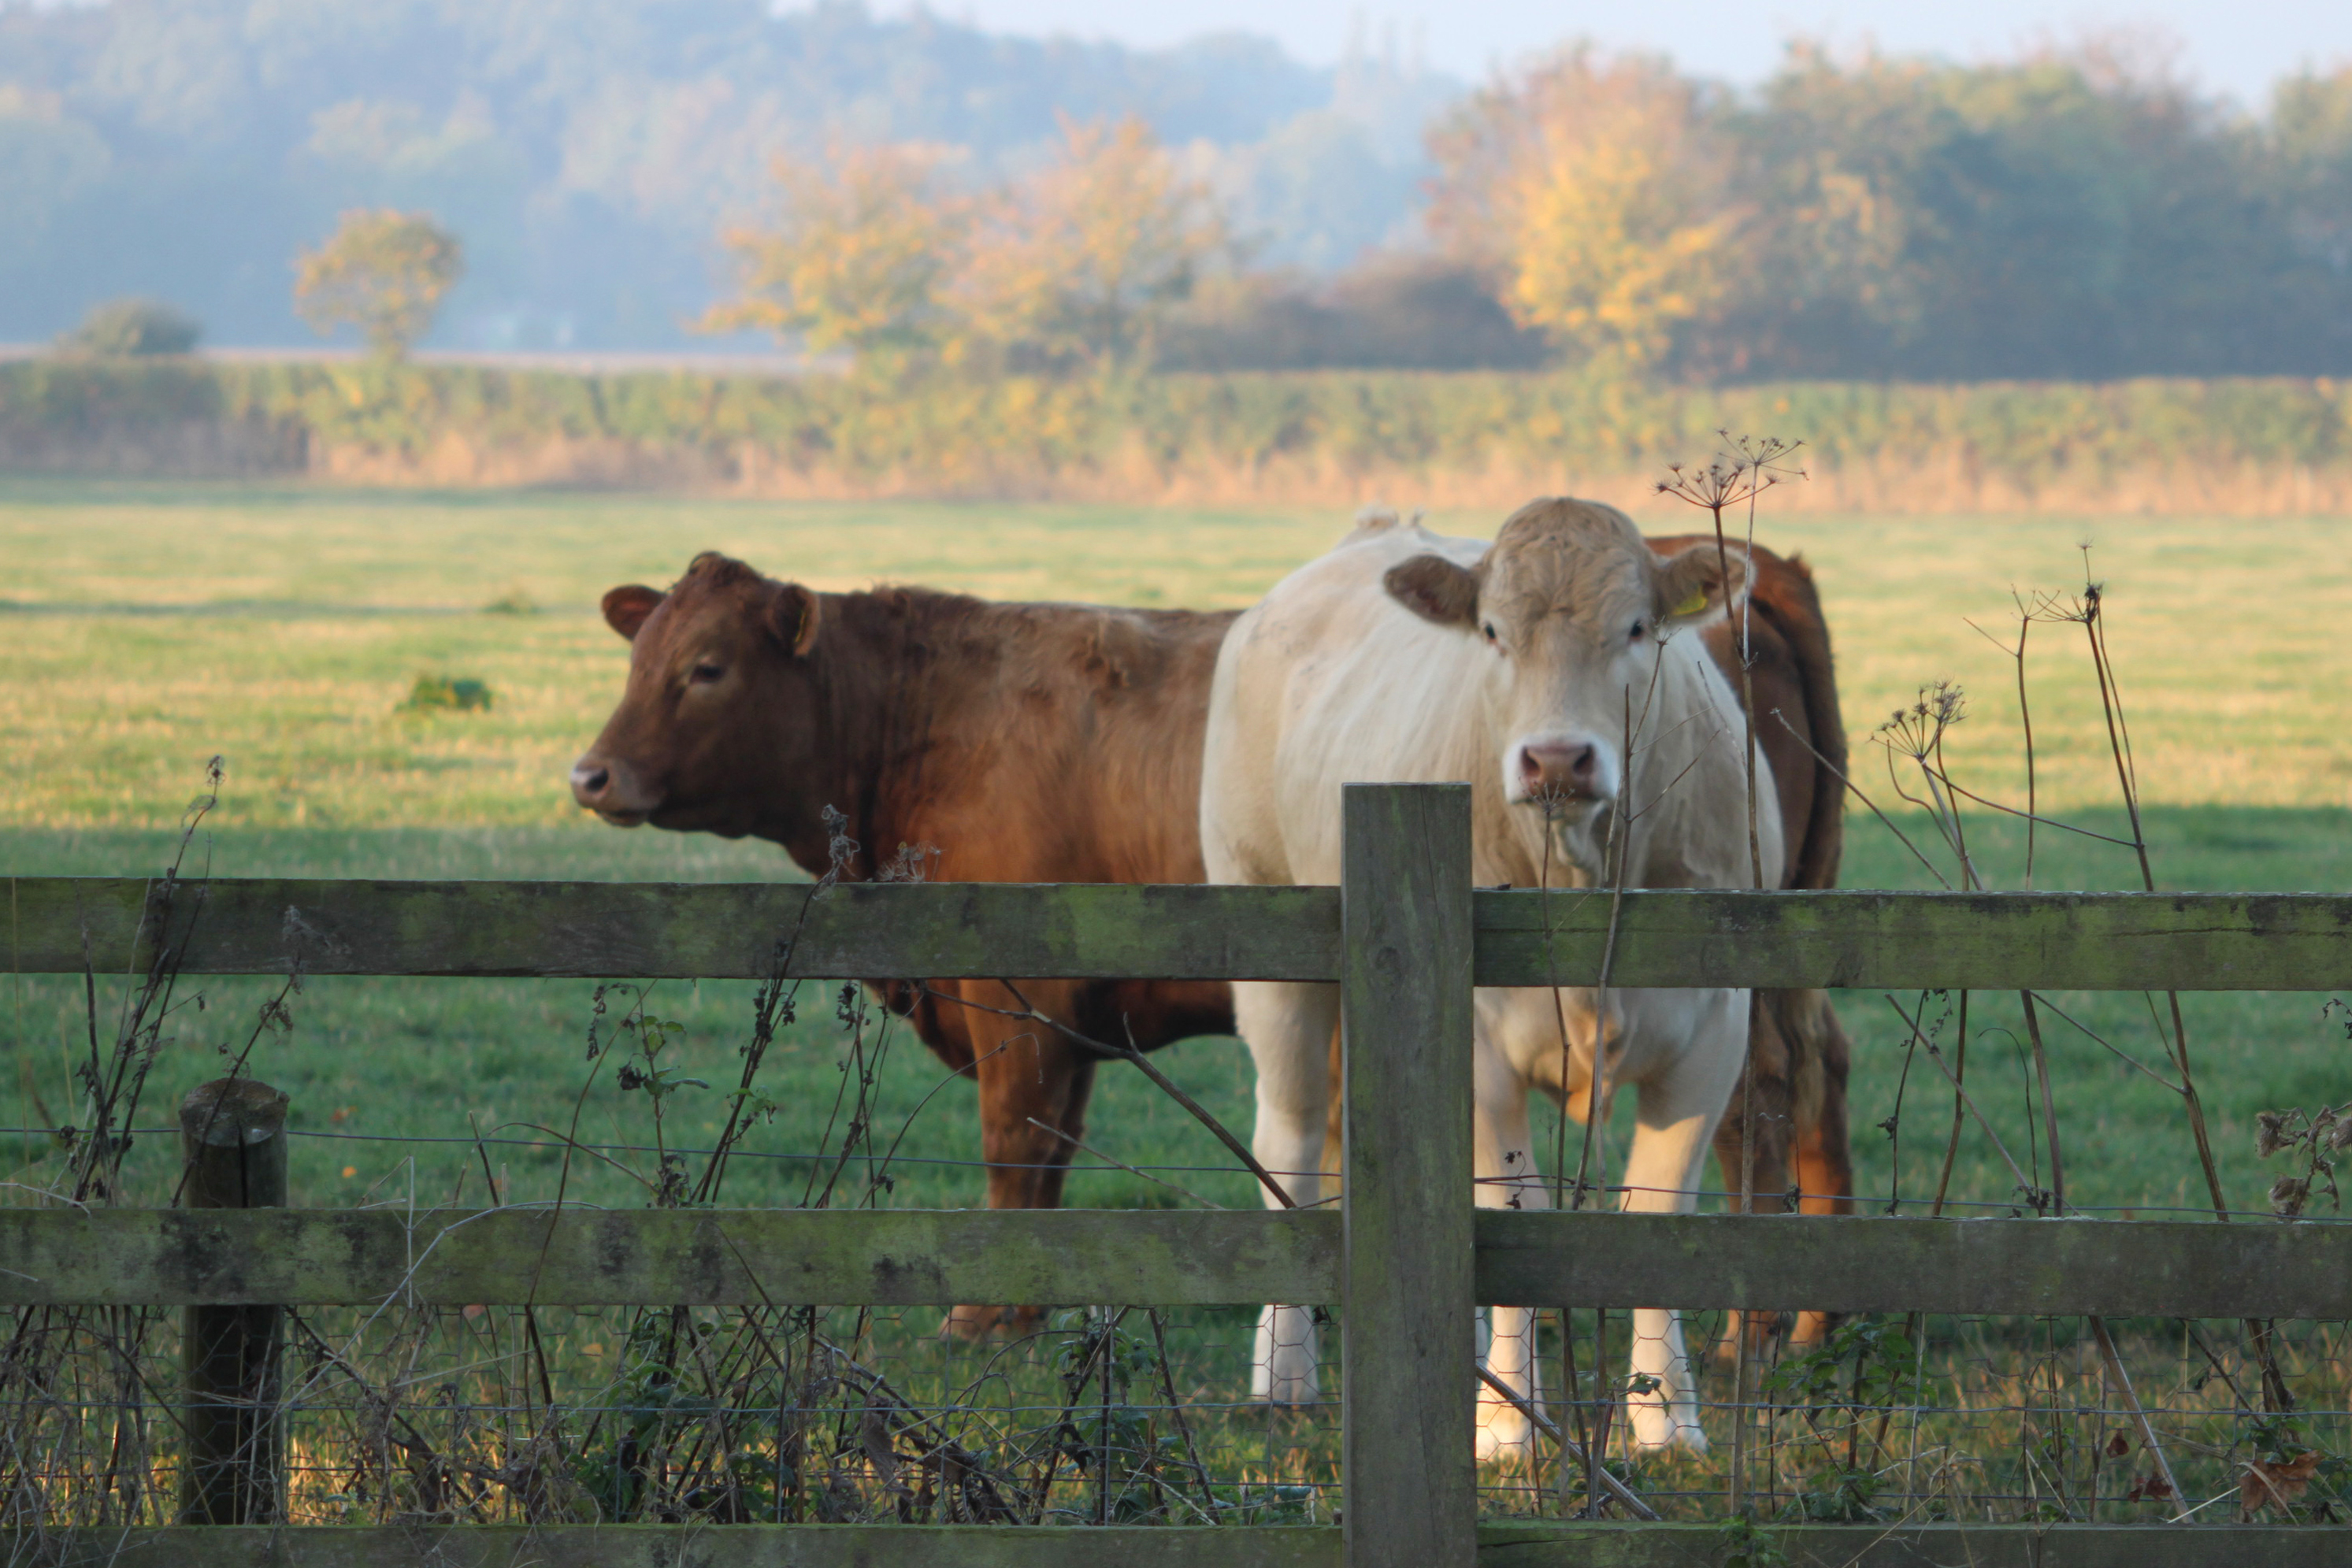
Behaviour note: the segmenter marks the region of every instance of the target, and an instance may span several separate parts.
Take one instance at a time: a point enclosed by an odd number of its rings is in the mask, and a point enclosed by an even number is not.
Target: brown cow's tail
[[[1715,1154],[1729,1198],[1727,1207],[1738,1211],[1743,1162],[1753,1171],[1749,1212],[1786,1213],[1792,1191],[1801,1213],[1851,1214],[1854,1208],[1846,1094],[1852,1046],[1826,991],[1811,988],[1759,988],[1753,991],[1748,1068],[1716,1132]],[[1749,1333],[1751,1348],[1759,1350],[1773,1317],[1729,1312],[1714,1352],[1718,1364],[1731,1365],[1741,1332]],[[1796,1345],[1818,1344],[1833,1324],[1828,1314],[1806,1310],[1798,1313],[1790,1339]]]
[[[1846,1090],[1852,1045],[1825,991],[1815,989],[1769,989],[1758,993],[1785,1046],[1789,1070],[1794,1183],[1807,1195],[1801,1206],[1807,1212],[1844,1213],[1853,1211]],[[1847,745],[1841,716],[1829,633],[1810,569],[1799,556],[1790,556],[1787,571],[1766,574],[1759,587],[1759,603],[1784,639],[1800,671],[1812,747],[1834,775],[1817,779],[1800,853],[1794,857],[1788,885],[1799,889],[1828,889],[1837,886],[1842,859]]]
[[[1800,554],[1786,558],[1787,571],[1759,574],[1756,605],[1770,620],[1787,643],[1800,672],[1811,747],[1837,775],[1817,781],[1799,853],[1792,857],[1790,888],[1825,889],[1836,887],[1842,860],[1844,787],[1841,779],[1848,771],[1848,749],[1840,707],[1830,636],[1811,570]],[[1758,715],[1759,726],[1779,722],[1769,715]]]
[[[1790,1041],[1793,1180],[1801,1194],[1800,1210],[1816,1214],[1851,1214],[1854,1209],[1847,1110],[1851,1042],[1825,991],[1818,989],[1780,989],[1759,993],[1765,1004],[1774,1011],[1779,1030]]]
[[[1772,1163],[1771,1174],[1800,1192],[1799,1207],[1808,1214],[1849,1214],[1854,1209],[1846,1092],[1852,1045],[1825,990],[1770,988],[1756,992],[1753,1046],[1773,1040],[1785,1074],[1773,1088],[1784,1096],[1780,1136],[1759,1139],[1784,1160]],[[1786,557],[1787,570],[1759,574],[1756,604],[1782,637],[1799,671],[1811,747],[1825,766],[1816,779],[1809,812],[1785,886],[1796,889],[1830,889],[1838,885],[1842,859],[1848,748],[1840,709],[1831,640],[1811,570],[1801,556]],[[1799,1312],[1791,1338],[1798,1345],[1817,1343],[1832,1326],[1824,1313]],[[1722,1354],[1739,1327],[1728,1323]],[[1759,1192],[1759,1207],[1780,1208]],[[1780,721],[1759,713],[1759,727]]]

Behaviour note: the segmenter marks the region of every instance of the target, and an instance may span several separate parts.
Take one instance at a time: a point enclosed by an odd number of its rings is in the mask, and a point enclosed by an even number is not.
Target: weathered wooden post
[[[1475,1555],[1474,1238],[1473,1234],[1471,816],[1468,785],[1348,785],[1343,789],[1342,1016],[1344,1097],[1343,1410],[1344,1555],[1349,1568],[1467,1568]]]
[[[284,1514],[283,1431],[279,1416],[282,1310],[276,1306],[194,1305],[185,1309],[184,1330],[186,1454],[180,1491],[180,1521],[189,1524],[239,1525],[277,1521]],[[250,1078],[229,1078],[205,1083],[187,1095],[180,1108],[185,1172],[181,1200],[188,1209],[284,1207],[287,1192],[286,1117],[288,1096]]]

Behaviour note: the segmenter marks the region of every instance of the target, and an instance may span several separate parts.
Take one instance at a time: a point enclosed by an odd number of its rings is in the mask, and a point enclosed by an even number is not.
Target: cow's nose
[[[1595,795],[1600,770],[1599,747],[1591,742],[1545,740],[1523,744],[1518,758],[1522,786],[1531,798],[1590,798]]]
[[[583,758],[572,768],[570,778],[575,799],[581,804],[593,807],[610,785],[610,771],[605,766]]]

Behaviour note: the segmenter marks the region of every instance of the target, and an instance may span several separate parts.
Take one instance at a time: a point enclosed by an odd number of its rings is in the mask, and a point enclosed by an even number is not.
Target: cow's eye
[[[1496,629],[1491,622],[1484,623],[1482,628],[1485,638],[1491,643],[1497,640],[1497,634]]]
[[[1638,619],[1631,624],[1629,632],[1629,641],[1638,641],[1643,635],[1645,629],[1645,624],[1643,621]]]
[[[694,665],[690,673],[690,681],[695,684],[707,684],[718,681],[724,673],[722,666],[713,662],[704,661]]]

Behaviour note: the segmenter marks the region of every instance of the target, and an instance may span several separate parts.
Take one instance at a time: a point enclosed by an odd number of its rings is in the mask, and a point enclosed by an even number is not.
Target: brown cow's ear
[[[771,631],[797,657],[805,656],[818,633],[821,616],[821,599],[816,592],[794,582],[782,584],[769,609]]]
[[[1745,552],[1735,546],[1719,549],[1714,542],[1702,542],[1686,548],[1659,562],[1655,588],[1655,613],[1663,629],[1707,623],[1722,614],[1728,601],[1737,599],[1745,590],[1749,565]]]
[[[1389,594],[1413,612],[1436,624],[1471,631],[1477,623],[1478,579],[1474,572],[1434,554],[1419,554],[1390,569],[1382,580]]]
[[[646,620],[667,596],[662,591],[642,585],[625,585],[610,590],[602,600],[603,614],[608,624],[625,639],[634,640]]]

